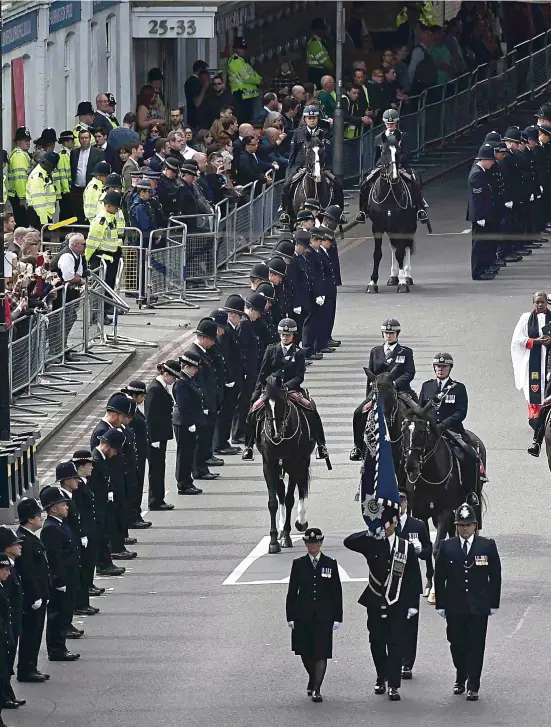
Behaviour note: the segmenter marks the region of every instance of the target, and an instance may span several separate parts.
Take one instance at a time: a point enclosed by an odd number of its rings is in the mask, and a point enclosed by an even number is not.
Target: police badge
[[[384,507],[382,503],[373,495],[367,495],[364,499],[362,503],[362,508],[364,519],[367,518],[373,522],[377,520],[381,519],[383,513]]]

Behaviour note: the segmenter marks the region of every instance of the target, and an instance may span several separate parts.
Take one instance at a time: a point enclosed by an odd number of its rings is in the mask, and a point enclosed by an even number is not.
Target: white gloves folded
[[[61,586],[63,587],[57,587],[56,590],[61,592],[66,593],[67,587],[65,586]]]
[[[289,621],[288,624],[288,626],[292,629],[294,629],[294,621]]]
[[[88,538],[87,536],[83,536],[81,539],[82,546],[85,548],[88,546]]]
[[[322,306],[323,305],[325,300],[325,296],[318,296],[316,299],[316,304],[320,306]]]
[[[484,219],[477,221],[477,225],[484,227],[486,223],[486,220]]]
[[[443,618],[447,618],[446,617],[445,609],[437,609],[437,614]]]
[[[412,608],[408,608],[407,617],[407,619],[409,619],[417,615],[418,613],[418,609]]]
[[[300,315],[302,310],[302,308],[301,307],[297,307],[293,309],[293,312],[298,315]]]
[[[531,194],[530,198],[530,202],[533,202],[535,198],[534,194]]]
[[[225,385],[227,388],[231,388],[234,387],[235,383],[236,382],[230,382],[225,384]]]
[[[333,625],[333,630],[337,630],[341,626],[341,622],[334,622]]]
[[[37,610],[41,607],[43,602],[42,599],[38,599],[33,603],[31,607],[33,610]]]
[[[188,429],[189,432],[194,433],[195,433],[197,428],[196,425],[191,425]]]
[[[509,201],[505,203],[505,207],[512,209],[513,207],[513,201]]]
[[[114,494],[113,492],[109,492],[108,495],[108,500],[109,502],[113,502],[114,500]]]
[[[160,442],[151,442],[151,447],[158,449],[160,448]]]

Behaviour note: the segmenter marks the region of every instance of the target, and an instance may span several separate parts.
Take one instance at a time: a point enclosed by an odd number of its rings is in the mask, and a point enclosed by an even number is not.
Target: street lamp
[[[0,441],[10,440],[10,398],[9,355],[9,331],[6,327],[4,261],[1,262],[0,269]],[[4,200],[3,196],[4,174],[3,159],[0,168],[0,188],[2,192],[0,199],[0,249],[4,250]],[[3,98],[2,82],[0,85],[0,141],[3,137],[3,123],[1,111]],[[2,36],[2,28],[3,24],[2,11],[2,5],[0,2],[0,40]],[[3,66],[2,50],[0,44],[0,67]]]
[[[343,166],[344,138],[344,125],[342,105],[343,85],[342,77],[343,73],[342,55],[345,30],[343,0],[337,0],[336,5],[337,14],[336,19],[336,58],[335,56],[336,106],[334,115],[333,134],[333,171],[337,179],[342,185],[344,172]]]

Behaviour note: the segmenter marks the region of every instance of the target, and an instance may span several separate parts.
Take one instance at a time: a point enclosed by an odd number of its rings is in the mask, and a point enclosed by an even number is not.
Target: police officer
[[[55,152],[49,151],[30,173],[26,185],[26,196],[28,220],[30,225],[38,229],[52,221],[56,211],[57,194],[52,176],[53,171],[57,166],[60,156]]]
[[[311,231],[315,226],[315,219],[314,215],[312,211],[308,209],[301,209],[297,214],[296,223],[296,227],[300,230],[306,230]]]
[[[338,290],[336,277],[332,262],[331,251],[335,240],[334,232],[328,228],[321,226],[317,230],[322,236],[320,251],[321,262],[324,270],[325,288],[324,315],[320,332],[321,344],[321,352],[323,353],[330,349],[332,352],[341,342],[332,340],[332,332],[336,313],[337,295]]]
[[[230,444],[232,421],[238,405],[239,396],[243,386],[243,364],[242,355],[237,336],[237,324],[229,320],[229,312],[219,309],[212,312],[210,317],[217,323],[218,329],[217,343],[220,348],[224,366],[225,376],[222,405],[218,415],[213,441],[213,455],[231,456],[239,454],[241,449]]]
[[[292,306],[293,316],[298,326],[297,337],[299,341],[302,339],[303,326],[305,321],[311,312],[311,275],[310,268],[304,257],[304,252],[308,249],[310,242],[310,233],[305,230],[296,232],[295,253],[290,262],[287,269],[289,286],[292,298]],[[314,359],[323,358],[323,354],[318,354],[313,357]]]
[[[385,508],[381,517],[385,531],[385,538],[375,539],[369,531],[362,531],[349,536],[343,541],[346,548],[364,555],[369,569],[369,582],[358,602],[367,609],[367,625],[372,656],[377,675],[374,691],[378,696],[384,694],[387,689],[390,701],[399,701],[405,643],[404,636],[407,620],[418,615],[419,599],[422,588],[420,569],[413,544],[395,533],[399,517],[393,508]]]
[[[125,436],[125,443],[122,451],[125,464],[125,498],[123,503],[125,544],[135,544],[137,540],[129,537],[129,529],[145,529],[151,527],[152,522],[143,519],[141,509],[141,494],[139,486],[139,468],[137,446],[134,431],[131,426],[137,410],[136,400],[127,396],[130,406],[129,411],[122,422],[121,429]],[[129,553],[133,558],[137,557],[137,553],[123,549],[123,554]]]
[[[524,256],[532,253],[525,245],[526,221],[526,204],[530,198],[527,193],[528,183],[528,173],[526,161],[521,151],[522,133],[519,127],[513,126],[508,128],[503,137],[505,143],[507,147],[507,154],[504,160],[508,173],[505,177],[506,187],[506,197],[505,206],[508,211],[507,215],[509,222],[509,232],[513,237],[515,249],[519,250]]]
[[[547,121],[542,124],[538,124],[539,138],[541,147],[539,173],[543,189],[542,196],[542,218],[541,227],[547,232],[551,232],[551,214],[549,211],[551,208],[551,121]]]
[[[446,619],[447,638],[456,672],[456,678],[453,690],[454,695],[462,695],[467,688],[467,701],[477,701],[484,656],[488,617],[496,613],[500,605],[501,585],[501,564],[495,540],[477,535],[477,518],[474,510],[468,503],[464,503],[455,511],[456,536],[442,542],[435,566],[435,586],[436,608],[439,615]]]
[[[333,75],[334,65],[327,49],[327,42],[328,28],[324,18],[313,18],[311,25],[312,35],[307,42],[306,51],[306,61],[308,69],[308,81],[315,84],[318,89],[322,88],[321,80],[324,75]]]
[[[98,213],[98,206],[103,192],[106,179],[111,172],[111,166],[106,161],[101,161],[96,164],[93,171],[93,177],[87,185],[84,191],[83,198],[83,202],[84,214],[90,225]]]
[[[189,349],[180,358],[181,374],[176,380],[173,390],[175,405],[173,416],[174,431],[177,445],[176,460],[176,476],[178,494],[187,495],[198,495],[202,493],[202,489],[195,487],[193,480],[196,454],[198,449],[198,438],[201,434],[201,427],[205,425],[205,417],[209,415],[205,406],[203,393],[196,379],[199,369],[204,361],[197,351]],[[204,381],[210,372],[211,364],[207,363],[205,367],[206,371],[202,372]],[[208,473],[204,456],[201,462],[202,472]],[[202,479],[215,479],[219,474],[209,477],[202,477]]]
[[[17,670],[17,678],[19,682],[29,682],[40,683],[49,679],[49,675],[38,671],[38,658],[44,629],[47,603],[50,596],[50,572],[45,549],[37,534],[42,526],[42,509],[35,498],[23,498],[17,505],[19,524],[17,535],[21,542],[21,555],[14,563],[21,582],[23,594],[22,618]]]
[[[85,257],[89,264],[90,269],[96,269],[102,262],[106,265],[105,282],[114,289],[120,259],[122,252],[121,246],[122,242],[118,235],[117,224],[117,214],[121,204],[121,194],[111,190],[105,194],[103,201],[103,211],[99,212],[91,223],[87,238]],[[106,324],[110,322],[109,316],[113,310],[111,305],[105,304],[104,310],[106,318]]]
[[[491,177],[488,171],[495,163],[494,147],[487,143],[481,146],[468,178],[469,201],[468,206],[468,219],[472,224],[472,236],[471,269],[473,280],[494,280],[496,273],[488,269],[495,259],[495,246],[491,241],[497,226],[496,213],[491,183]]]
[[[319,200],[315,198],[307,198],[303,204],[302,209],[309,211],[313,214],[316,227],[321,225],[320,216],[321,206]]]
[[[237,36],[234,42],[234,52],[228,63],[228,82],[232,93],[236,101],[238,109],[238,120],[240,124],[250,122],[255,116],[254,112],[256,101],[260,96],[259,86],[262,82],[262,78],[245,59],[247,44],[245,37]]]
[[[325,305],[326,297],[326,267],[323,263],[320,249],[324,235],[320,228],[312,228],[310,235],[310,244],[306,249],[304,257],[310,268],[310,279],[311,283],[310,294],[310,314],[305,321],[303,328],[302,344],[307,357],[311,358],[314,354],[334,353],[334,348],[324,347],[323,332],[327,327],[325,321],[327,317]]]
[[[401,329],[400,323],[395,319],[386,319],[381,326],[381,334],[384,340],[383,345],[373,347],[370,353],[368,368],[376,376],[380,374],[389,372],[396,367],[397,373],[394,382],[397,391],[408,397],[417,400],[416,395],[410,385],[416,373],[412,348],[401,345],[398,340]],[[359,462],[362,458],[363,436],[365,425],[365,419],[363,409],[371,394],[371,385],[368,379],[366,390],[366,399],[355,409],[353,417],[354,447],[350,453],[350,460]]]
[[[31,157],[29,153],[31,141],[31,135],[29,130],[25,127],[19,127],[16,131],[14,137],[14,147],[9,157],[8,164],[8,195],[12,208],[17,227],[28,227],[30,222],[27,213],[26,188],[27,180],[31,165]]]
[[[20,706],[19,702],[25,703],[24,700],[13,701],[13,690],[10,682],[12,674],[9,664],[9,653],[14,647],[14,640],[12,630],[12,620],[11,609],[7,590],[4,584],[11,578],[12,566],[12,560],[6,555],[0,552],[0,706],[3,708],[16,709]],[[2,720],[0,724],[5,725]]]
[[[97,206],[97,213],[101,214],[105,214],[105,209],[104,202],[107,192],[114,191],[120,194],[122,191],[122,180],[120,175],[116,173],[109,173],[105,179],[103,190]],[[123,240],[125,233],[125,227],[126,223],[122,209],[118,208],[115,214],[117,232],[120,239]]]
[[[258,336],[261,343],[261,348],[265,351],[267,346],[278,341],[278,337],[277,327],[278,321],[282,319],[278,314],[277,307],[274,307],[275,303],[275,288],[271,282],[262,282],[255,291],[266,299],[264,312],[259,320],[262,326],[258,333]]]
[[[178,184],[177,179],[180,167],[178,160],[173,157],[167,157],[163,162],[163,169],[158,183],[157,192],[162,207],[164,218],[164,226],[168,228],[169,218],[172,216],[178,215],[180,210],[178,202]]]
[[[280,318],[290,317],[292,310],[292,301],[288,287],[287,278],[287,266],[283,258],[275,255],[267,264],[269,269],[269,277],[270,281],[274,287],[275,296],[274,307],[278,312]]]
[[[23,596],[22,586],[18,571],[15,567],[15,563],[21,554],[21,539],[9,528],[5,526],[0,526],[0,552],[10,559],[10,575],[3,583],[3,592],[8,601],[12,640],[8,649],[8,658],[7,662],[9,673],[13,674],[16,655],[22,624]],[[4,707],[11,708],[16,708],[25,704],[27,700],[17,700],[10,680],[4,680],[1,697]]]
[[[343,619],[343,607],[342,590],[337,561],[322,553],[321,549],[324,538],[322,531],[318,528],[307,528],[303,537],[308,552],[305,556],[294,559],[291,570],[286,601],[286,616],[288,624],[292,631],[291,642],[294,653],[300,656],[308,674],[307,695],[311,697],[313,702],[322,702],[321,687],[326,671],[328,659],[332,658],[333,632],[339,628]]]
[[[253,291],[255,291],[261,283],[269,281],[269,269],[265,263],[257,263],[252,266],[249,276],[250,280],[250,286]]]
[[[59,202],[59,216],[60,220],[68,219],[71,215],[71,200],[70,202],[71,178],[70,152],[74,145],[74,139],[72,131],[67,130],[60,133],[58,140],[62,147],[59,152],[59,159],[56,170],[56,177],[54,180]]]
[[[531,247],[541,247],[545,240],[539,240],[541,212],[540,208],[542,195],[539,173],[538,153],[541,148],[539,142],[539,132],[537,126],[532,125],[525,128],[523,132],[526,138],[526,142],[523,153],[526,159],[529,172],[530,195],[527,207],[527,230]]]

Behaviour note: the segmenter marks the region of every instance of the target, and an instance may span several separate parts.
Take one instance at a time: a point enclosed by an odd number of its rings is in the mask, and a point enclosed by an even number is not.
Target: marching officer
[[[31,135],[29,130],[25,127],[20,127],[15,131],[14,142],[15,145],[9,157],[8,164],[8,195],[12,208],[17,227],[29,227],[29,219],[27,213],[26,186],[31,164],[31,157],[29,153],[31,141]]]
[[[304,255],[310,244],[310,233],[305,230],[296,232],[295,253],[290,262],[287,269],[288,280],[292,297],[292,307],[294,319],[297,323],[298,328],[297,335],[297,341],[302,339],[304,323],[308,317],[311,311],[311,271]],[[323,358],[323,355],[314,355],[315,359]]]
[[[320,250],[324,235],[320,228],[314,228],[310,232],[309,246],[305,250],[304,257],[310,269],[310,279],[311,283],[310,294],[310,314],[304,323],[303,329],[302,344],[308,358],[316,354],[332,353],[336,349],[326,348],[322,351],[324,323],[326,316],[325,302],[326,298],[326,286],[325,271]]]
[[[96,164],[93,171],[93,177],[87,185],[84,191],[83,199],[84,214],[90,225],[95,218],[98,212],[98,206],[103,193],[105,182],[107,177],[111,172],[111,167],[108,162],[102,161]]]
[[[369,570],[369,582],[358,602],[367,609],[367,623],[371,652],[377,675],[374,691],[378,696],[384,694],[388,688],[389,701],[400,701],[399,693],[405,645],[404,637],[407,620],[418,615],[419,599],[422,589],[420,569],[413,544],[395,533],[399,517],[393,508],[386,508],[381,517],[385,525],[385,538],[377,539],[368,531],[362,531],[349,536],[343,541],[346,548],[362,554],[366,559]]]
[[[333,265],[331,252],[334,244],[335,236],[333,230],[320,225],[319,230],[322,236],[322,240],[320,249],[322,266],[324,270],[325,284],[325,289],[324,316],[320,335],[321,339],[322,353],[327,349],[335,350],[342,342],[333,340],[332,335],[336,312],[338,285]]]
[[[176,460],[176,476],[178,494],[187,495],[198,495],[202,493],[202,489],[195,487],[193,479],[200,431],[209,412],[204,402],[203,391],[195,379],[200,369],[203,359],[195,350],[187,350],[180,358],[181,376],[176,379],[173,390],[175,405],[173,417],[174,431],[177,445]],[[211,372],[209,368],[203,375],[205,380]],[[202,471],[208,472],[208,467],[202,462]],[[206,437],[202,443],[204,449],[208,444]],[[216,479],[217,474],[210,477],[202,479]]]
[[[375,376],[389,372],[396,368],[397,372],[394,382],[397,391],[407,398],[411,398],[416,401],[417,397],[410,385],[416,373],[412,348],[401,345],[398,340],[401,329],[400,323],[395,319],[386,319],[381,326],[381,334],[384,340],[384,344],[371,349],[368,367]],[[363,436],[365,425],[365,418],[363,409],[371,394],[371,385],[368,379],[366,390],[366,399],[355,409],[353,417],[354,446],[350,453],[350,460],[359,462],[362,458]]]
[[[399,493],[400,499],[400,517],[396,529],[396,535],[408,541],[413,545],[416,558],[427,562],[427,574],[432,571],[432,543],[425,522],[408,515],[408,496],[406,490],[401,489]],[[404,635],[404,645],[401,677],[406,680],[412,678],[412,672],[416,657],[418,635],[419,613],[406,620]],[[416,607],[419,612],[419,599]]]
[[[447,638],[456,672],[456,679],[453,689],[454,695],[461,695],[467,690],[467,701],[477,701],[484,656],[488,617],[496,613],[500,605],[501,585],[501,564],[495,540],[477,535],[477,519],[474,509],[465,502],[456,510],[455,519],[457,535],[441,543],[435,566],[435,592],[437,613],[446,619]]]
[[[497,229],[496,211],[494,207],[494,200],[492,191],[491,176],[488,171],[495,163],[494,147],[490,143],[486,143],[481,146],[468,178],[469,199],[468,206],[468,219],[472,224],[471,272],[473,280],[493,280],[496,273],[489,270],[495,259],[495,245],[490,241]],[[507,191],[505,196],[509,196]]]
[[[307,528],[303,537],[308,552],[305,556],[294,559],[291,570],[286,601],[286,616],[289,627],[292,629],[291,642],[294,653],[300,656],[308,674],[307,695],[311,697],[313,702],[322,702],[321,687],[326,671],[328,659],[332,658],[333,632],[339,628],[343,619],[343,607],[342,590],[337,561],[322,553],[321,549],[324,538],[322,531],[317,528]]]
[[[10,575],[3,583],[3,591],[8,603],[12,639],[9,645],[7,664],[10,676],[14,673],[14,666],[19,639],[21,634],[23,602],[23,594],[20,576],[15,566],[15,562],[21,556],[21,539],[9,528],[5,526],[0,526],[0,552],[10,560]],[[3,683],[1,698],[3,702],[2,706],[9,708],[17,708],[25,704],[27,700],[18,700],[15,695],[10,678]]]
[[[22,629],[19,644],[19,652],[17,670],[17,678],[19,682],[43,682],[49,679],[49,675],[38,671],[38,659],[45,623],[47,602],[50,597],[50,572],[45,549],[37,533],[42,527],[42,509],[35,498],[24,498],[17,503],[19,525],[16,536],[21,540],[21,556],[15,561],[15,567],[19,575],[23,590]]]
[[[30,173],[27,180],[26,189],[27,212],[30,225],[38,229],[52,221],[56,211],[57,194],[52,177],[52,173],[59,161],[59,155],[55,152],[49,151]]]

